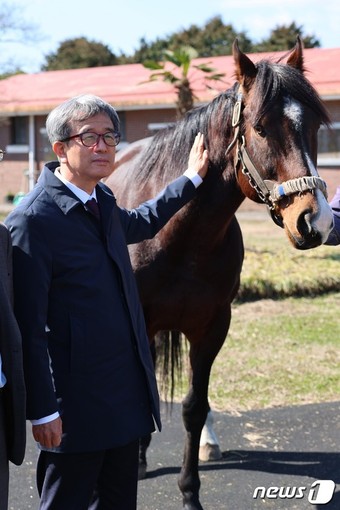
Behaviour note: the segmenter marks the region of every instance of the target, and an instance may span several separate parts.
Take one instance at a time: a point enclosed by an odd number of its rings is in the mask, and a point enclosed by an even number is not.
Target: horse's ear
[[[287,61],[287,64],[302,72],[303,74],[304,70],[303,48],[303,44],[299,36],[297,36],[295,47],[289,57]]]
[[[236,38],[233,44],[232,49],[235,65],[235,73],[237,81],[244,87],[245,91],[249,90],[256,76],[257,71],[255,65],[240,49]]]

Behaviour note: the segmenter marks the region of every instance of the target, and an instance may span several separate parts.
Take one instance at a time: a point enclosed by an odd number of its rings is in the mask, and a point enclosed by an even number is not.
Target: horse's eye
[[[256,132],[259,136],[264,137],[266,136],[266,134],[265,130],[261,124],[256,124],[254,127],[254,128]]]

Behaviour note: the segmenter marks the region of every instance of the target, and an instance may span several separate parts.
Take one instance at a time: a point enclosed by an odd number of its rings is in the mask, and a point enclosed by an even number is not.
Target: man
[[[201,134],[197,135],[189,157],[189,168],[185,175],[176,180],[154,199],[131,211],[119,208],[110,190],[100,181],[112,172],[119,135],[119,119],[115,110],[97,96],[85,95],[67,101],[52,111],[46,122],[47,134],[59,161],[46,164],[35,188],[7,218],[14,246],[14,277],[16,312],[23,338],[28,415],[32,422],[34,436],[41,448],[37,470],[37,478],[42,510],[132,510],[136,509],[139,437],[154,431],[154,420],[160,429],[158,394],[142,311],[126,245],[155,235],[177,210],[195,196],[195,186],[200,184],[207,171],[208,159]]]
[[[12,286],[12,250],[10,234],[4,225],[0,223],[0,510],[8,510],[9,460],[18,466],[22,463],[25,452],[26,426],[25,407],[25,391],[22,361],[21,338],[19,329],[12,308],[13,291]],[[4,151],[0,151],[1,161]]]
[[[334,226],[327,240],[324,244],[331,245],[335,246],[340,244],[340,186],[336,188],[336,192],[334,196],[330,202],[331,207],[333,211]]]

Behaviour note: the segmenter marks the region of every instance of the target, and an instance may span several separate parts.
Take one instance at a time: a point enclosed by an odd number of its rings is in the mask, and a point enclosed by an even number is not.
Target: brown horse
[[[139,288],[149,335],[152,340],[159,331],[180,331],[187,337],[190,347],[189,355],[191,368],[190,389],[183,402],[182,412],[186,435],[183,463],[178,483],[183,497],[184,508],[188,510],[202,510],[199,495],[198,457],[200,437],[208,412],[208,386],[211,367],[226,338],[231,318],[231,304],[238,290],[244,251],[241,232],[234,213],[246,197],[267,205],[275,222],[283,227],[293,245],[302,250],[318,246],[326,240],[332,227],[332,214],[327,203],[325,183],[319,178],[316,170],[317,134],[320,124],[329,124],[329,118],[319,97],[304,75],[302,46],[299,38],[295,47],[283,62],[262,61],[255,64],[234,43],[233,50],[237,83],[208,104],[194,109],[173,126],[148,139],[132,144],[117,154],[117,168],[105,183],[112,188],[120,205],[130,208],[153,196],[165,185],[185,170],[191,145],[197,132],[203,132],[209,153],[209,170],[204,182],[198,189],[196,198],[175,215],[155,238],[130,247],[131,258]]]

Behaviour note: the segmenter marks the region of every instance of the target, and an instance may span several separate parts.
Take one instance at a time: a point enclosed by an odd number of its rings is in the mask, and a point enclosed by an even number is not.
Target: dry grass
[[[209,392],[212,408],[234,412],[251,409],[338,400],[340,393],[340,352],[338,347],[340,334],[340,323],[338,319],[338,313],[340,302],[340,293],[315,298],[294,298],[281,301],[262,300],[257,302],[241,304],[234,307],[232,323],[227,340],[213,366]]]

